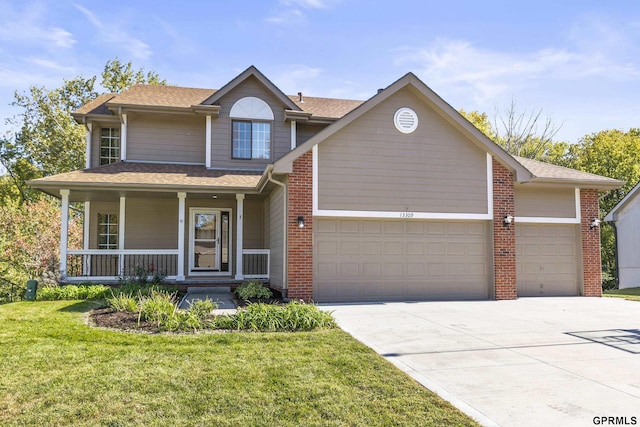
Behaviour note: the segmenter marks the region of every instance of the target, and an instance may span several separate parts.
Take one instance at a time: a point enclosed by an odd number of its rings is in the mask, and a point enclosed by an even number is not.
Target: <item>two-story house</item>
[[[489,298],[506,299],[526,295],[601,295],[599,228],[590,226],[598,216],[598,192],[620,187],[620,181],[512,156],[492,142],[410,72],[366,101],[359,101],[286,95],[253,66],[217,90],[162,86],[135,85],[121,94],[104,94],[72,114],[86,129],[86,169],[33,180],[31,185],[62,200],[61,274],[65,281],[110,281],[137,268],[161,270],[175,283],[236,283],[251,278],[262,279],[292,298],[320,301],[352,301]],[[71,250],[67,246],[68,209],[71,202],[84,203],[84,248]]]

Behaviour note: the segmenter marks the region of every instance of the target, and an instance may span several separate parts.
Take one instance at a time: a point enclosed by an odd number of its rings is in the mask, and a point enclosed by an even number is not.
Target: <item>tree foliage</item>
[[[48,197],[34,202],[21,204],[16,201],[11,201],[0,207],[0,226],[3,232],[0,242],[0,270],[7,278],[15,283],[22,283],[29,278],[41,278],[45,272],[56,272],[59,264],[59,255],[58,251],[60,239],[60,207],[57,201]],[[69,247],[81,248],[82,240],[82,222],[77,215],[71,215],[69,223]]]
[[[33,85],[24,93],[15,92],[12,105],[20,109],[20,113],[8,121],[14,130],[0,139],[0,169],[4,174],[0,176],[0,226],[4,232],[0,236],[0,276],[18,283],[26,278],[38,278],[46,271],[57,270],[60,226],[60,212],[59,203],[30,188],[24,182],[35,178],[84,168],[86,142],[84,126],[75,122],[70,114],[99,95],[96,85],[97,77],[78,77],[64,81],[60,87],[52,89]],[[102,74],[102,87],[118,93],[136,83],[166,84],[155,72],[134,71],[131,62],[124,64],[117,58],[107,63]],[[78,219],[72,216],[69,230],[69,242],[74,245],[81,234]]]
[[[101,85],[110,93],[120,93],[126,89],[136,84],[166,85],[166,80],[160,78],[158,74],[152,71],[145,72],[143,68],[134,72],[131,61],[124,65],[118,58],[107,62],[102,73],[102,80]]]

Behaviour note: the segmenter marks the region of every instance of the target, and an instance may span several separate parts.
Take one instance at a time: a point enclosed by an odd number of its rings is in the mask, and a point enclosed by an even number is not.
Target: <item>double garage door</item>
[[[320,302],[344,302],[471,299],[485,299],[490,297],[492,276],[491,221],[437,221],[334,218],[316,218],[314,222],[314,264],[313,268],[314,300]],[[516,259],[518,296],[540,296],[577,295],[579,291],[579,276],[578,227],[574,225],[516,224]]]
[[[483,299],[489,297],[490,268],[489,221],[461,222],[457,221],[445,222],[437,221],[318,218],[314,224],[314,300],[321,302],[380,301],[442,299]]]

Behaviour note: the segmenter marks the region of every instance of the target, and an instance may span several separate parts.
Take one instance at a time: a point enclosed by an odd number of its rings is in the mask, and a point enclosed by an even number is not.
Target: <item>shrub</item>
[[[216,302],[212,301],[208,298],[204,300],[200,300],[198,299],[193,301],[187,311],[191,312],[199,318],[203,319],[210,315],[212,311],[218,308],[218,304]]]
[[[111,290],[109,287],[102,285],[80,284],[82,285],[66,285],[60,286],[39,288],[36,295],[38,300],[94,300],[106,298]]]
[[[256,299],[266,299],[271,298],[273,294],[271,290],[265,286],[258,282],[245,282],[235,290],[236,295],[243,300]]]
[[[0,304],[12,302],[21,300],[24,297],[26,289],[25,285],[19,285],[5,278],[0,277]]]
[[[161,285],[164,281],[167,275],[167,273],[156,268],[152,262],[147,266],[136,265],[128,276],[123,273],[119,278],[119,282],[122,284],[133,283],[141,285],[145,285],[149,283],[156,285]]]

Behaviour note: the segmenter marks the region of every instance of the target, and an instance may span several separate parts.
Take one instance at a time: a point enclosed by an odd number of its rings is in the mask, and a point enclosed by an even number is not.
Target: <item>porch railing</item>
[[[270,267],[270,249],[243,249],[243,272],[244,278],[249,279],[255,278],[256,279],[269,279]]]
[[[70,279],[77,278],[101,278],[105,280],[146,274],[152,276],[157,273],[164,275],[169,279],[175,279],[177,271],[178,250],[68,250],[67,255],[67,266],[66,277]]]

